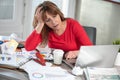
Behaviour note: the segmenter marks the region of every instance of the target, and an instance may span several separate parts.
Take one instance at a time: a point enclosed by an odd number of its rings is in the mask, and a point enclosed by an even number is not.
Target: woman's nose
[[[52,21],[53,26],[56,22],[55,20],[52,20]]]

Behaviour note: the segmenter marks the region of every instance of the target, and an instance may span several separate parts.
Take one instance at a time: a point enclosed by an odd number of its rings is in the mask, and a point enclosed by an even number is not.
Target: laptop
[[[120,47],[120,45],[94,45],[92,46],[81,46],[78,56],[76,60],[72,60],[68,61],[64,60],[62,61],[71,68],[73,68],[75,66],[80,66],[81,68],[90,67],[113,67],[114,65],[115,60],[117,56],[118,51]]]

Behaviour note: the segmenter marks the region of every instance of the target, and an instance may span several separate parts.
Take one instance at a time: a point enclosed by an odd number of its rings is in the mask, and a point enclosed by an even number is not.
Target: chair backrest
[[[96,42],[96,33],[97,31],[95,27],[87,26],[83,26],[88,35],[90,39],[93,43],[95,46]]]

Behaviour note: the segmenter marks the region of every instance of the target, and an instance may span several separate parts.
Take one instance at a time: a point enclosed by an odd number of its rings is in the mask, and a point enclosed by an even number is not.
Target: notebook
[[[120,47],[120,45],[95,45],[91,46],[81,46],[79,53],[79,54],[76,60],[74,59],[68,61],[64,59],[63,58],[63,62],[71,68],[73,68],[75,66],[80,66],[81,68],[88,67],[113,67],[115,60],[117,56],[118,51]]]

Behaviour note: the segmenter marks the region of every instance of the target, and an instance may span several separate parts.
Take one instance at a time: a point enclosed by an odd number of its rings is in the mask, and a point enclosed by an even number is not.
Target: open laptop
[[[81,46],[78,57],[77,58],[75,63],[69,63],[72,61],[68,61],[64,60],[62,61],[65,62],[69,67],[73,68],[75,66],[80,66],[82,68],[89,67],[87,66],[92,67],[113,67],[114,65],[114,63],[116,59],[118,51],[120,47],[120,45],[95,45],[91,46]]]

